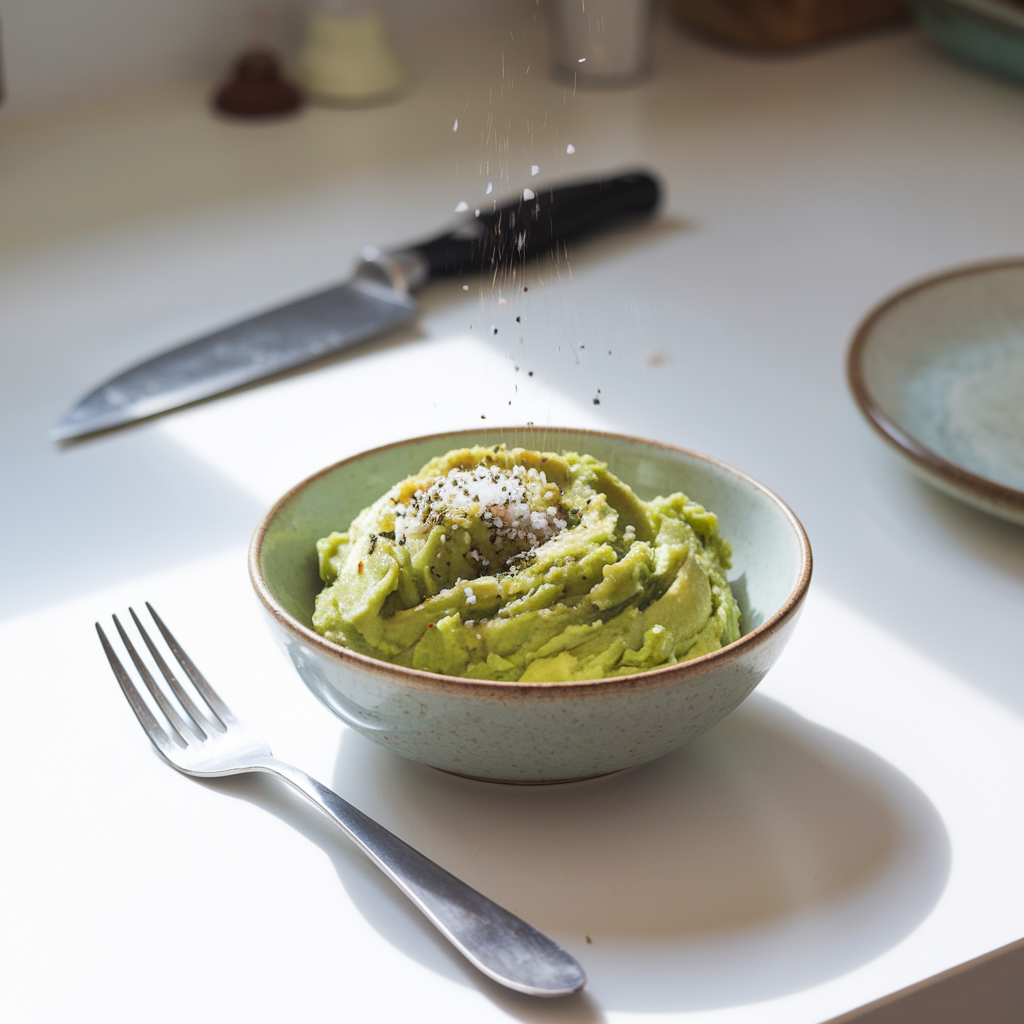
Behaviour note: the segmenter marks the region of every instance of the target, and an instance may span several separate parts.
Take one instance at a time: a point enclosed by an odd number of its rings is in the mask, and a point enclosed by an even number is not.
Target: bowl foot
[[[548,780],[509,780],[481,777],[427,765],[440,772],[462,778],[489,783],[503,785],[530,786],[548,786],[572,783],[607,777],[629,771],[638,766],[631,766],[606,772],[569,778]]]

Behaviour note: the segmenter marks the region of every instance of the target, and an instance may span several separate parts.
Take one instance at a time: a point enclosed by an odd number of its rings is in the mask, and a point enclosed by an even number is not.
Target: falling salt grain
[[[453,128],[453,132],[457,132],[458,128],[458,119],[456,118],[454,122]]]
[[[462,289],[467,291],[469,290],[469,286],[468,285],[464,285],[463,284]]]
[[[531,165],[531,175],[536,176],[539,172],[539,165]]]
[[[571,155],[575,153],[575,148],[572,144],[568,144],[566,149],[566,153]]]
[[[490,182],[488,182],[485,192],[485,194],[489,194],[492,192],[493,188],[493,184]]]
[[[532,200],[536,197],[534,192],[530,188],[525,188],[523,192],[523,199],[527,201]]]
[[[586,61],[586,58],[579,58],[578,61],[578,63],[582,63]]]
[[[464,212],[468,211],[468,204],[464,201],[460,201],[455,208],[455,212]]]

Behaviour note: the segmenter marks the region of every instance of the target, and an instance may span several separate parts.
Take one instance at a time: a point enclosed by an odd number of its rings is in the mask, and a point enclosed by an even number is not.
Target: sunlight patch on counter
[[[335,462],[377,446],[412,437],[452,430],[527,424],[597,428],[607,425],[598,415],[552,389],[503,354],[469,334],[420,340],[363,355],[192,408],[165,419],[157,429],[253,497],[268,505],[301,479]]]

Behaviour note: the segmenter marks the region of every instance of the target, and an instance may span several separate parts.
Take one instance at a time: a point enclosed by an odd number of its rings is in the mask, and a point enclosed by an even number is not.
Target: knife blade
[[[476,269],[500,272],[623,215],[649,213],[658,205],[659,185],[649,174],[638,172],[544,189],[525,189],[517,199],[470,218],[438,237],[395,250],[365,249],[352,280],[255,316],[169,350],[128,369],[90,391],[50,432],[51,440],[62,441],[113,428],[207,398],[282,372],[398,327],[414,318],[419,308],[410,294],[434,278]]]

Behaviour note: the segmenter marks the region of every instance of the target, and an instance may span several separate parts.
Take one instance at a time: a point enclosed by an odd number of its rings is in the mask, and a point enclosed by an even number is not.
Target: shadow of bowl
[[[400,758],[346,731],[339,752],[333,786],[365,811],[454,873],[549,934],[577,956],[589,972],[591,997],[605,1009],[641,1012],[694,1011],[763,1000],[821,983],[871,960],[903,938],[925,917],[943,890],[950,864],[949,838],[933,805],[905,776],[869,751],[757,694],[707,735],[655,762],[604,778],[552,787],[508,787],[454,777]],[[412,908],[348,856],[334,861],[350,896],[371,924],[406,955],[461,983],[478,981]],[[515,1016],[544,1021],[550,1012],[479,981],[480,986]],[[580,1003],[569,1019],[595,1020],[593,1005]]]

